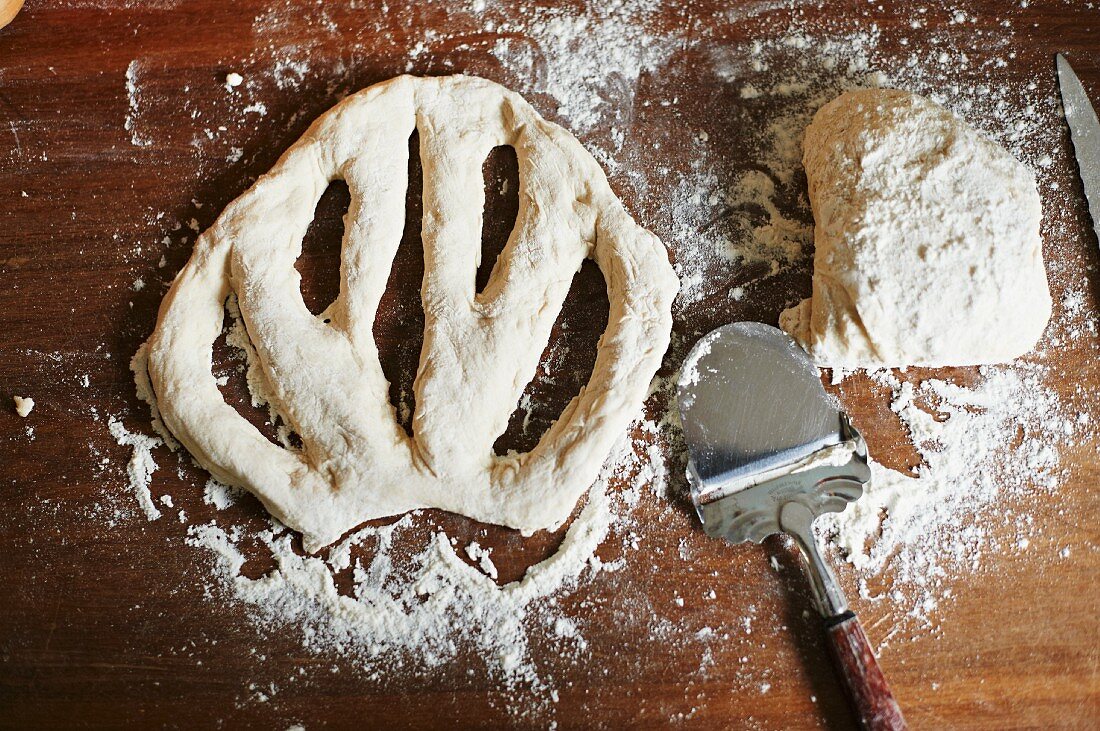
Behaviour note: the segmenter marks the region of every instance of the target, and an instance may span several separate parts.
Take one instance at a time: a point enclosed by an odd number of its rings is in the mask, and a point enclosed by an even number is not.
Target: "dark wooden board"
[[[126,362],[151,329],[164,288],[191,253],[191,219],[202,229],[341,95],[400,73],[469,72],[519,87],[521,82],[489,53],[503,22],[531,11],[531,4],[489,3],[483,13],[457,13],[451,3],[275,2],[61,0],[31,3],[0,36],[0,600],[0,726],[12,728],[359,726],[385,728],[547,727],[550,719],[509,715],[505,690],[461,661],[426,676],[369,681],[334,658],[306,653],[294,633],[263,633],[239,610],[203,598],[208,566],[180,541],[185,528],[170,521],[112,520],[98,508],[106,491],[119,492],[127,451],[109,438],[104,419],[119,413],[133,430],[145,427]],[[552,716],[560,728],[665,726],[780,729],[853,727],[793,558],[780,542],[734,548],[707,541],[681,499],[671,514],[644,503],[638,516],[651,561],[597,577],[575,596],[592,618],[587,661],[553,666],[561,694]],[[1001,558],[949,582],[956,598],[939,609],[937,628],[890,639],[879,659],[913,728],[1080,729],[1100,727],[1100,592],[1097,588],[1100,457],[1095,436],[1062,455],[1066,473],[1057,497],[1017,498],[1011,508],[1034,516],[1035,551]],[[676,53],[659,75],[643,73],[613,186],[631,212],[668,244],[675,259],[689,246],[662,205],[669,191],[631,175],[659,164],[684,172],[692,156],[686,130],[709,128],[730,142],[730,168],[752,164],[752,152],[737,147],[739,119],[724,116],[737,83],[697,74],[698,61],[712,46],[746,44],[794,19],[808,31],[879,27],[883,56],[948,30],[957,5],[933,4],[916,30],[917,4],[831,3],[691,3],[656,6],[648,21],[654,31],[690,28],[707,41]],[[975,59],[1004,58],[998,83],[1036,83],[1035,98],[1054,99],[1053,53],[1067,51],[1093,99],[1100,99],[1100,10],[1087,2],[987,2],[957,3],[976,21],[957,31]],[[1048,122],[1060,130],[1051,173],[1063,193],[1046,205],[1046,256],[1062,273],[1051,281],[1057,301],[1070,276],[1090,281],[1089,318],[1100,312],[1100,253],[1089,228],[1064,125],[1053,113]],[[532,383],[534,432],[554,419],[591,370],[591,348],[607,320],[599,271],[587,266],[578,276],[554,338],[572,347],[553,380]],[[375,331],[397,399],[408,388],[420,344],[418,191],[410,189],[405,237]],[[714,665],[700,674],[698,649],[638,633],[627,616],[630,596],[645,598],[675,623],[708,614],[730,623],[753,615],[756,634],[714,644]],[[705,299],[675,322],[680,343],[734,318],[775,322],[781,307],[809,291],[808,271],[784,273],[750,299]],[[880,459],[896,467],[916,459],[880,388],[857,376],[838,392]],[[347,194],[337,186],[326,195],[299,264],[307,304],[318,310],[335,290],[339,215]],[[553,551],[562,534],[521,537],[453,516],[429,513],[424,524],[491,544],[506,581]],[[1083,337],[1048,350],[1051,387],[1078,401],[1100,388],[1096,338]],[[202,472],[158,451],[157,492],[169,492],[190,512],[202,516]],[[267,113],[241,125],[221,83],[231,70],[258,82]],[[290,44],[306,50],[311,68],[295,86],[273,83],[273,61]],[[516,203],[506,195],[490,198],[486,268],[505,237]],[[871,640],[880,644],[890,633],[891,607],[855,600]],[[490,180],[515,179],[514,164],[503,151],[486,164]],[[7,405],[14,394],[33,395],[39,405],[25,422]],[[132,109],[125,74],[140,59],[142,102]],[[1003,19],[1012,20],[1014,47],[1005,48],[988,41]],[[248,685],[279,678],[280,692],[260,703]],[[717,602],[673,607],[672,596],[699,597],[714,588]],[[515,423],[498,447],[530,447]],[[534,94],[532,104],[557,120],[553,98]],[[239,506],[241,521],[261,520],[257,502]],[[1014,525],[993,519],[991,533],[1008,539]],[[854,598],[855,573],[843,564],[837,570]],[[537,645],[535,653],[552,666],[556,649]],[[1062,545],[1076,546],[1071,560],[1055,560]],[[685,536],[693,561],[675,558]],[[733,284],[753,272],[723,271]],[[257,33],[256,18],[278,17]],[[677,96],[675,111],[656,103]],[[594,12],[575,1],[570,12]]]

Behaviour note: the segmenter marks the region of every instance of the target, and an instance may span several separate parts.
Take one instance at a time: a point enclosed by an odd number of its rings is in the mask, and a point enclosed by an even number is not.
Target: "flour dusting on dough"
[[[1042,253],[1041,204],[1034,177],[1028,168],[947,110],[918,94],[892,89],[846,92],[820,108],[806,131],[803,156],[815,218],[813,296],[779,315],[782,326],[824,367],[959,366],[1010,361],[1032,349],[1041,336],[1052,311]]]

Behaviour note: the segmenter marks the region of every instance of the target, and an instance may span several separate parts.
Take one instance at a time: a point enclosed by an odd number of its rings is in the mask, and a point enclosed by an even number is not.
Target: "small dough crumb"
[[[25,418],[30,414],[35,405],[33,398],[27,397],[15,396],[14,399],[15,409],[18,415]]]
[[[225,85],[228,90],[231,90],[241,85],[244,80],[243,76],[235,72],[230,72],[225,79]]]

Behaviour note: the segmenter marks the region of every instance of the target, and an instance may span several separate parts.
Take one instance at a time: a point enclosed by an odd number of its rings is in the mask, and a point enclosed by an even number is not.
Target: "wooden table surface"
[[[586,581],[574,594],[591,612],[585,660],[556,663],[553,645],[533,648],[562,689],[550,716],[515,716],[495,680],[456,661],[431,675],[368,680],[337,657],[306,653],[294,632],[263,632],[242,610],[205,599],[208,561],[181,542],[186,529],[172,520],[114,519],[101,508],[105,495],[123,495],[128,452],[107,434],[106,415],[120,415],[133,430],[149,430],[126,363],[151,330],[163,291],[191,252],[191,221],[204,228],[321,113],[346,93],[401,73],[473,72],[524,91],[527,81],[490,52],[500,36],[525,43],[521,20],[534,14],[532,3],[362,2],[30,0],[0,38],[0,676],[0,725],[7,728],[286,727],[290,725],[393,728],[540,727],[853,728],[819,638],[801,577],[782,543],[734,547],[708,542],[680,498],[671,514],[653,497],[640,505],[636,529],[652,560]],[[913,729],[1100,728],[1100,592],[1097,588],[1100,458],[1094,433],[1062,453],[1066,473],[1057,494],[1014,498],[1010,509],[1033,517],[1034,548],[947,578],[954,597],[940,606],[931,629],[903,625],[903,605],[855,600]],[[639,14],[651,34],[686,38],[660,65],[617,91],[625,133],[610,182],[633,215],[665,241],[678,262],[695,242],[678,228],[667,189],[645,177],[657,167],[688,171],[694,132],[705,129],[729,153],[723,174],[754,165],[753,153],[737,143],[747,118],[729,113],[741,84],[713,73],[709,53],[781,35],[791,23],[819,37],[877,27],[877,63],[903,85],[908,74],[897,59],[948,39],[978,64],[948,75],[957,83],[1029,84],[1035,101],[1056,98],[1052,54],[1067,51],[1092,98],[1100,100],[1100,11],[1094,2],[1043,2],[873,3],[851,0],[833,3],[780,2],[656,4]],[[1087,318],[1100,311],[1099,253],[1087,222],[1063,121],[1049,103],[1040,112],[1053,137],[1049,174],[1061,193],[1046,203],[1045,242],[1056,303],[1070,281],[1088,280]],[[607,311],[600,275],[586,266],[554,334],[570,354],[550,380],[533,384],[533,427],[545,428],[585,379]],[[420,344],[418,190],[409,195],[406,234],[375,331],[396,396],[410,382]],[[732,319],[776,321],[779,309],[809,292],[809,269],[796,267],[770,279],[741,302],[721,294],[679,309],[666,376],[695,336]],[[615,609],[625,595],[642,597],[685,627],[704,612],[730,625],[754,617],[753,632],[712,644],[713,664],[700,673],[699,647],[672,632],[659,638],[640,632]],[[854,377],[837,391],[881,461],[898,467],[917,459],[882,390]],[[316,309],[335,292],[340,212],[348,194],[336,186],[322,201],[300,265],[306,302]],[[507,581],[553,550],[562,533],[529,538],[430,512],[421,519],[462,539],[484,535]],[[1051,387],[1091,408],[1100,379],[1095,335],[1045,346]],[[159,449],[154,494],[170,493],[197,521],[214,514],[201,500],[203,472]],[[491,197],[485,247],[500,249],[515,204],[506,197]],[[223,85],[228,72],[240,72],[266,113],[245,113]],[[568,126],[551,94],[531,93],[530,100],[545,115]],[[492,179],[515,177],[514,160],[499,152],[488,167]],[[8,406],[14,394],[34,396],[38,405],[26,421]],[[714,588],[718,602],[674,609],[672,596],[699,597]],[[607,143],[607,124],[577,131],[587,145]],[[513,427],[498,446],[528,448],[532,439]],[[577,0],[560,11],[577,17],[605,12]],[[995,511],[989,531],[1007,538],[1016,528]],[[713,275],[744,283],[760,273],[736,268]],[[846,563],[837,569],[853,597],[856,574]],[[270,683],[280,691],[262,702],[251,686]],[[242,505],[241,520],[260,520],[258,502]],[[279,66],[290,48],[309,66]],[[1056,560],[1060,546],[1073,546],[1072,560]],[[676,555],[685,537],[693,560]],[[981,60],[1005,62],[982,72]]]

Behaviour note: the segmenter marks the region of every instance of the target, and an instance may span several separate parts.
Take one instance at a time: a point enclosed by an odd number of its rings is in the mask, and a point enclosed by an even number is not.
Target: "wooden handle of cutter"
[[[900,709],[878,664],[869,641],[854,612],[848,611],[826,620],[826,630],[833,657],[847,689],[852,706],[864,731],[905,731],[907,727]]]

